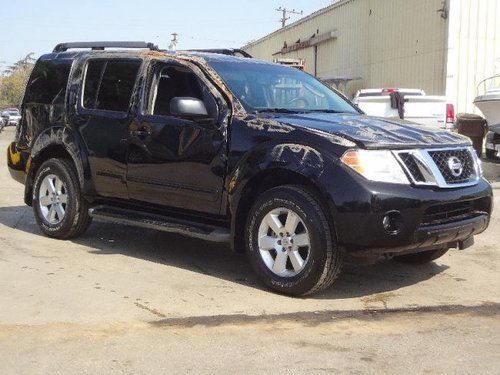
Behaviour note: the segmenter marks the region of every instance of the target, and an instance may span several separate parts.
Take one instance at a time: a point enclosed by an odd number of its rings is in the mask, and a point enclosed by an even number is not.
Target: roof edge
[[[350,2],[354,2],[356,0],[340,0],[335,3],[320,9],[292,23],[284,27],[278,29],[264,36],[241,47],[241,49],[246,50],[246,48],[252,47],[274,36],[286,31],[290,29],[325,13],[336,8],[344,5]]]

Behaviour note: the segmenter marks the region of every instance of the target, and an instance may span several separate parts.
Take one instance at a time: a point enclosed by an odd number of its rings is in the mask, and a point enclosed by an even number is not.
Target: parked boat
[[[489,126],[500,125],[500,74],[498,74],[482,81],[478,86],[478,96],[475,98],[474,103],[481,111],[488,122]]]
[[[485,145],[487,158],[491,158],[500,155],[500,73],[491,77],[485,79],[478,84],[478,96],[475,98],[474,103],[480,110],[486,119],[489,127],[489,131],[486,138],[486,143]]]

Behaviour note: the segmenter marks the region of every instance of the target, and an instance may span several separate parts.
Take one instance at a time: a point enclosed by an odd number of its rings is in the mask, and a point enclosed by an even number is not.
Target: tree
[[[33,68],[35,60],[33,57],[33,53],[29,53],[23,58],[18,61],[4,71],[4,75],[0,77],[0,108],[11,107],[16,107],[20,106],[24,89],[30,74]]]

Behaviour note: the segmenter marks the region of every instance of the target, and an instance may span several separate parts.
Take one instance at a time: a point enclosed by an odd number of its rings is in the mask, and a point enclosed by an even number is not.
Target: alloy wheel
[[[39,207],[43,217],[49,224],[54,225],[59,224],[63,220],[66,213],[66,210],[68,198],[66,186],[59,177],[53,174],[45,176],[40,186],[39,193]]]
[[[260,224],[258,234],[258,246],[261,257],[268,269],[277,275],[283,277],[293,277],[299,274],[305,267],[309,259],[310,251],[310,237],[306,226],[304,222],[297,213],[290,209],[286,208],[276,208],[265,215]]]

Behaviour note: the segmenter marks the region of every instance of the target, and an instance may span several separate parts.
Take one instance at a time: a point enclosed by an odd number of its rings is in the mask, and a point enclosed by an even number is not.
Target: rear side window
[[[88,63],[83,93],[83,106],[88,109],[93,109],[126,112],[128,109],[134,86],[141,63],[139,60],[92,60]]]
[[[83,100],[83,107],[91,109],[95,109],[96,107],[97,94],[99,89],[99,85],[102,77],[103,69],[106,65],[106,61],[102,60],[98,61],[90,61],[87,67],[85,82]]]
[[[29,80],[26,91],[24,103],[53,104],[63,104],[65,97],[68,78],[71,68],[72,60],[53,60],[51,61],[38,61],[35,66]]]

